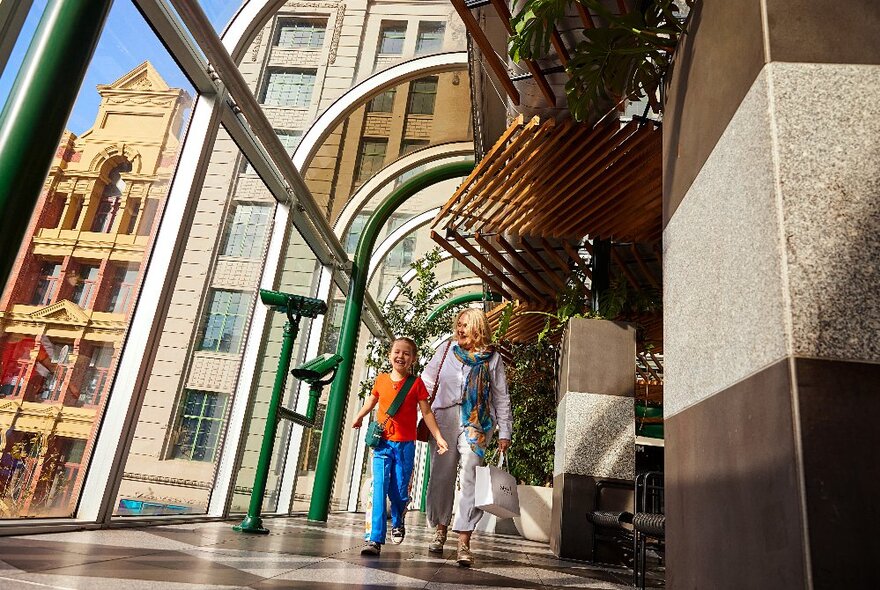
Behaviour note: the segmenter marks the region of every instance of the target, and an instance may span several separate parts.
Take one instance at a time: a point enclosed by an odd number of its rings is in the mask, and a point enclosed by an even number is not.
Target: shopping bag
[[[498,466],[487,465],[476,468],[475,498],[475,507],[501,518],[511,518],[520,514],[516,479],[503,469],[504,453],[499,453]]]

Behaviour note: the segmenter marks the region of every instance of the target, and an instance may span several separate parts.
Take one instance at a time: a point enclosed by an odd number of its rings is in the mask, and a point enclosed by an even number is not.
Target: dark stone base
[[[871,556],[880,555],[880,511],[877,504],[880,461],[875,442],[880,406],[880,364],[793,358],[779,362],[666,420],[666,447],[667,581],[669,588],[757,589],[806,588],[811,577],[813,588],[868,588],[876,585]]]
[[[595,531],[586,514],[594,510],[623,511],[633,512],[634,482],[626,480],[594,477],[563,473],[553,478],[553,501],[551,522],[550,547],[555,555],[562,558],[617,564],[623,564],[626,560],[625,554],[626,548],[610,539],[610,531]]]

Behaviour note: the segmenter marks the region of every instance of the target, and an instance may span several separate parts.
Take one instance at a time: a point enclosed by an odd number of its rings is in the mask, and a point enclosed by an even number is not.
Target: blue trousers
[[[391,441],[383,440],[373,450],[373,490],[370,541],[385,544],[387,530],[386,515],[386,497],[390,500],[392,527],[402,526],[406,509],[410,501],[409,488],[414,465],[415,441]]]

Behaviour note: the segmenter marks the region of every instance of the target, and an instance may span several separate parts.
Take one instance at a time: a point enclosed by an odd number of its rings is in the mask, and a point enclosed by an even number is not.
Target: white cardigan
[[[500,439],[510,439],[512,432],[512,413],[504,366],[499,354],[495,352],[489,360],[489,368],[492,402],[490,410]],[[460,405],[464,390],[465,381],[470,368],[459,360],[450,347],[440,371],[440,383],[432,406],[434,410]],[[438,376],[438,369],[448,344],[443,343],[438,348],[431,360],[424,369],[421,376],[429,393],[433,393]]]

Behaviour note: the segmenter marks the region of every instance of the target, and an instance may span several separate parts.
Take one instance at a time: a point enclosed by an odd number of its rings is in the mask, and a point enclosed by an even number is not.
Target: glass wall
[[[0,518],[73,515],[141,286],[167,197],[190,112],[193,88],[130,1],[114,4],[40,196],[0,304]],[[22,40],[29,40],[38,19],[31,17],[22,32]],[[46,5],[37,1],[32,10],[39,11]],[[15,72],[12,66],[3,79],[8,80]],[[126,52],[117,51],[124,39]]]

